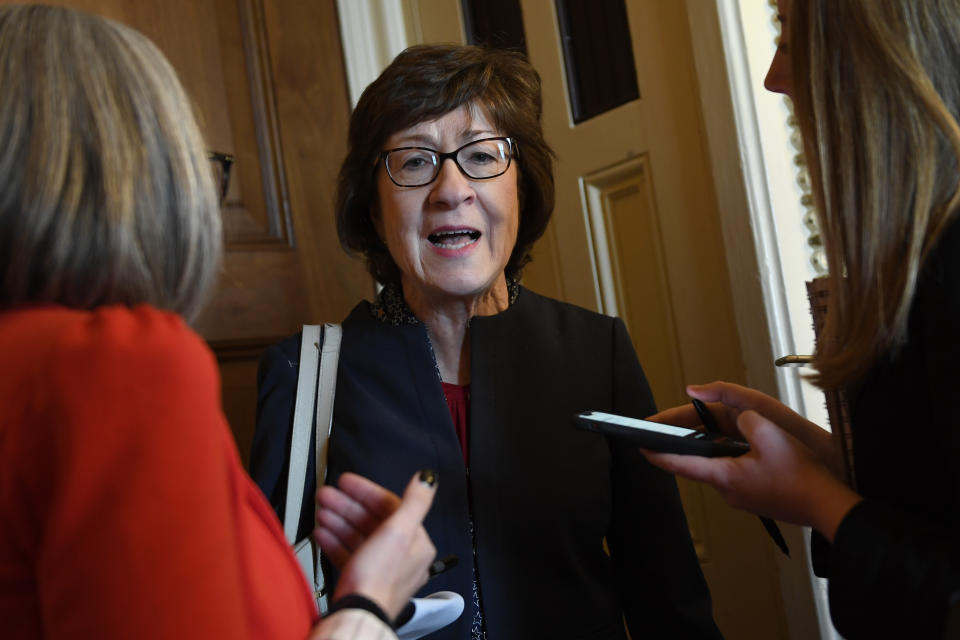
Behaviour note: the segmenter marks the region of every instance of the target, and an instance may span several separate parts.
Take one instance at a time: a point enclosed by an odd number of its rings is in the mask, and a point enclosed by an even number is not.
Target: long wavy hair
[[[803,137],[830,267],[828,312],[815,354],[813,382],[824,388],[839,388],[862,377],[881,357],[895,351],[905,343],[908,319],[918,279],[926,259],[943,231],[955,219],[960,197],[960,3],[956,0],[795,0],[789,21],[793,67],[793,96]]]

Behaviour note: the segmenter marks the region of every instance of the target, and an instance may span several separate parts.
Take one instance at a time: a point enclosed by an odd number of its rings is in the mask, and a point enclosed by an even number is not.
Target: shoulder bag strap
[[[284,513],[284,530],[287,540],[291,545],[295,544],[300,517],[309,449],[309,444],[312,422],[320,352],[319,343],[321,336],[319,325],[303,325],[297,386],[287,484],[286,501]]]
[[[316,446],[315,450],[316,470],[316,488],[322,487],[325,479],[329,436],[331,431],[342,329],[340,325],[328,323],[324,325],[317,391],[316,416]],[[321,560],[320,548],[314,545],[314,585],[318,600],[318,607],[321,614],[325,615],[328,608],[328,595]]]
[[[321,487],[325,481],[328,444],[332,423],[339,355],[342,335],[342,327],[338,324],[326,323],[324,327],[324,335],[317,387],[316,422],[316,487]]]

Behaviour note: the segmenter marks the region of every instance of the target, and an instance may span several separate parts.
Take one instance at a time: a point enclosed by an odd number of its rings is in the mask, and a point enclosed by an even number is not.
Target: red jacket
[[[85,312],[50,306],[0,312],[0,632],[7,639],[50,637],[59,638],[305,638],[316,617],[308,588],[270,507],[243,469],[221,409],[218,373],[212,353],[178,316],[144,307],[111,307]]]

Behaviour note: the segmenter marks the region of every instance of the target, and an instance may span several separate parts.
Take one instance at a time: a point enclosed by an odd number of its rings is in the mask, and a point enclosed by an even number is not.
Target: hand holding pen
[[[711,433],[722,435],[722,432],[706,405],[699,399],[693,398],[692,403],[705,429]],[[774,520],[764,516],[758,517],[771,538],[781,551],[789,557],[789,548],[778,526]]]
[[[750,453],[736,457],[707,458],[699,456],[643,452],[650,462],[670,472],[712,485],[730,506],[795,524],[814,527],[830,541],[844,516],[861,498],[829,470],[830,445],[823,442],[825,432],[773,398],[755,390],[726,382],[715,382],[707,385],[689,386],[687,393],[701,401],[716,403],[716,407],[723,410],[724,431],[733,436],[734,427],[750,445]],[[700,418],[690,403],[662,411],[649,419],[657,422],[692,427],[699,423],[706,423],[717,429],[716,412],[706,411],[710,418]]]

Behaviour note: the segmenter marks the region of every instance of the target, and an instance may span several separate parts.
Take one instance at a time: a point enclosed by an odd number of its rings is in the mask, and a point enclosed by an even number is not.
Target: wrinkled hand
[[[339,489],[326,484],[317,491],[316,527],[313,537],[338,570],[343,571],[353,554],[378,527],[395,512],[402,502],[399,497],[362,476],[348,472],[341,475],[338,482]]]
[[[811,450],[773,422],[753,411],[744,411],[739,417],[736,424],[738,431],[751,445],[751,452],[735,458],[711,458],[689,455],[666,454],[642,451],[650,462],[667,471],[712,485],[731,506],[796,524],[814,527],[831,540],[843,517],[861,498],[841,482],[822,464]]]
[[[364,595],[378,604],[391,619],[396,617],[409,599],[428,580],[428,568],[437,553],[421,523],[431,506],[436,490],[435,476],[432,484],[421,479],[421,473],[416,474],[406,488],[402,499],[375,483],[355,474],[345,472],[338,482],[339,489],[329,486],[322,487],[317,493],[318,511],[314,538],[321,548],[341,571],[333,601],[342,595],[353,593]]]

